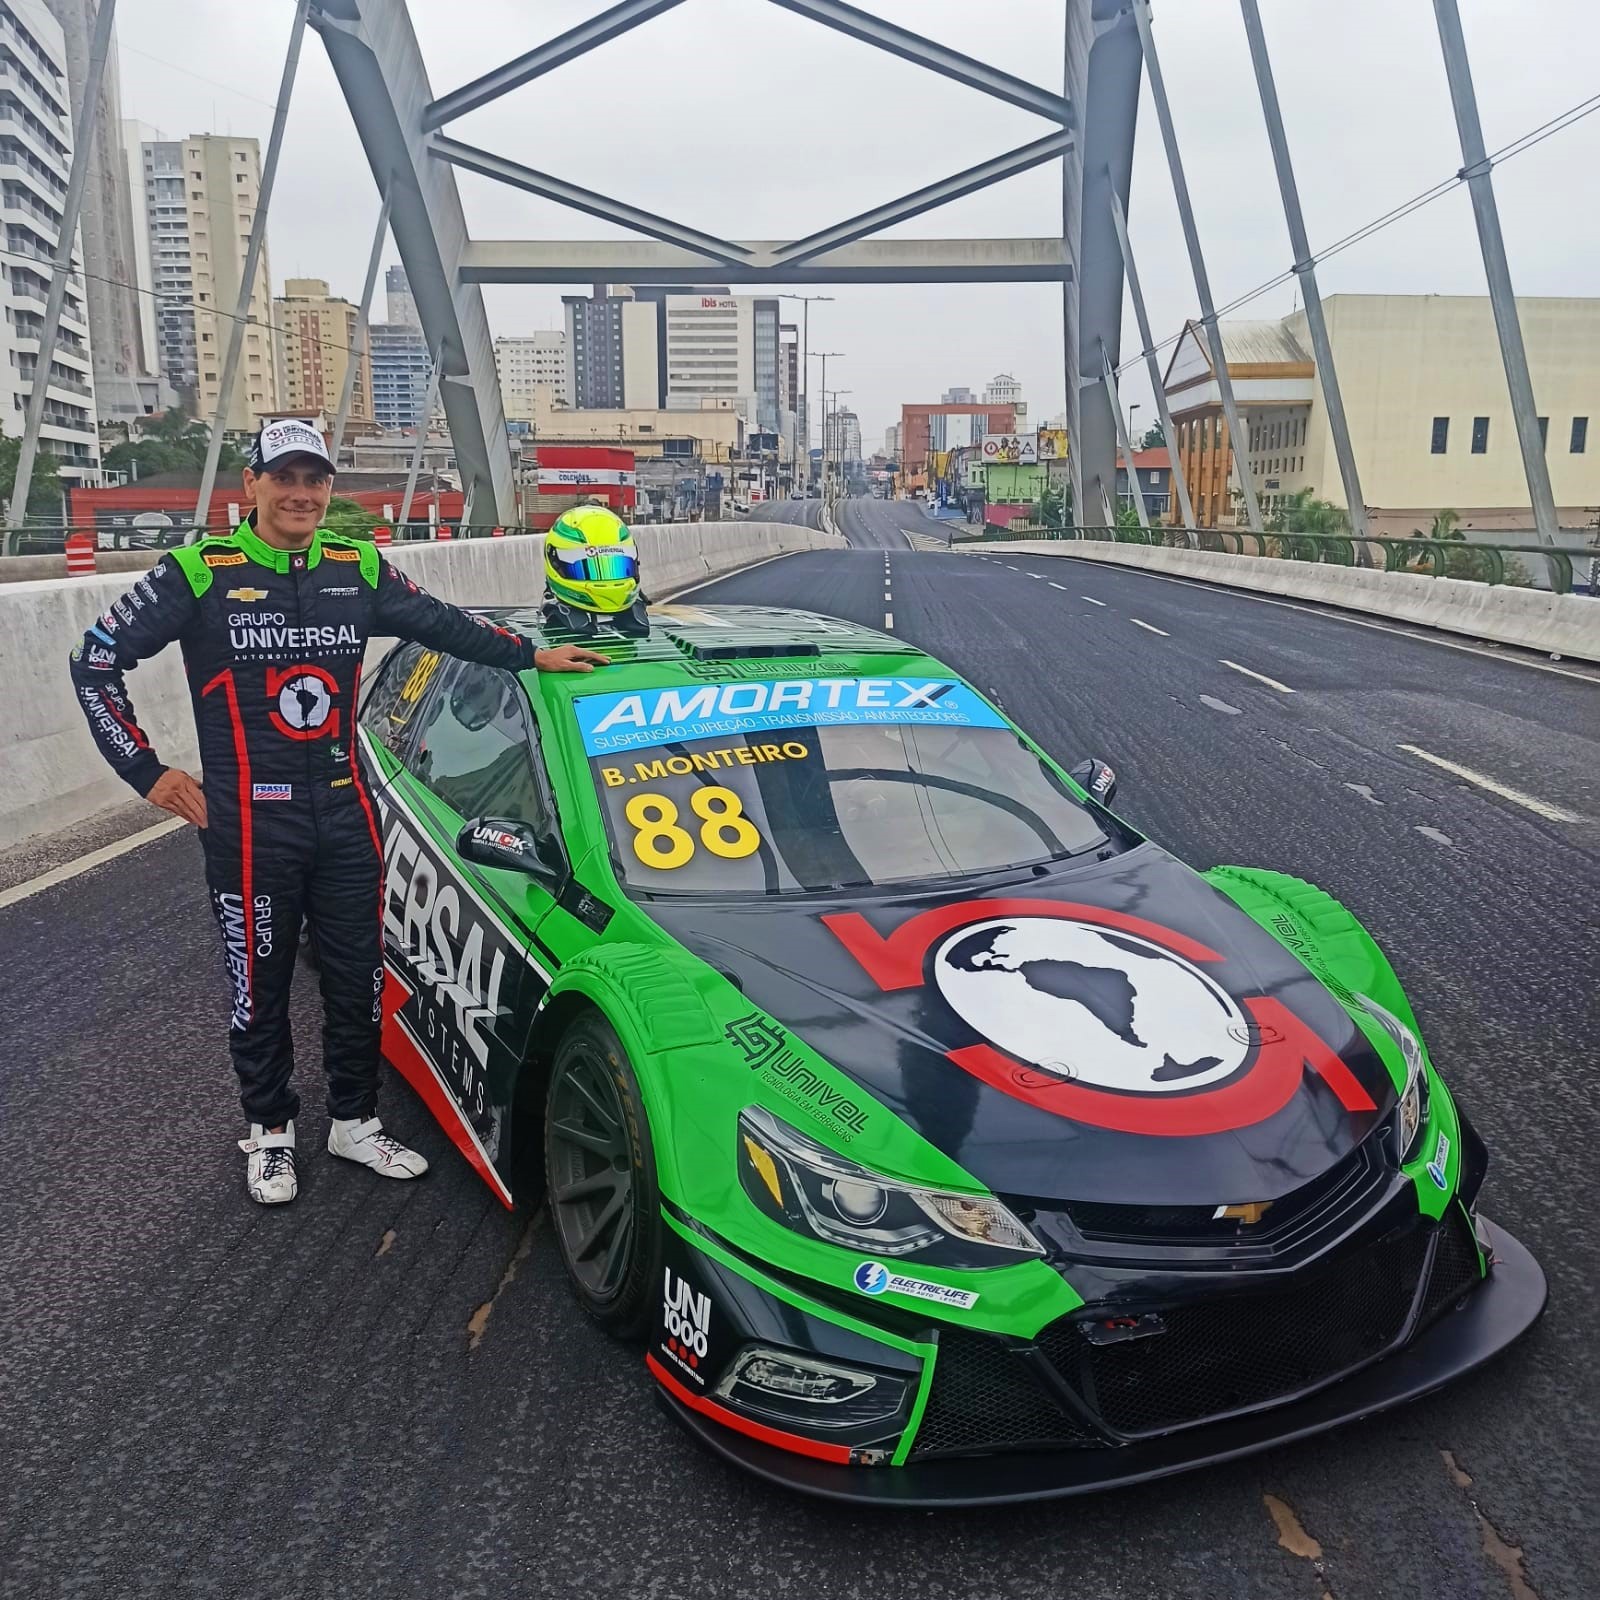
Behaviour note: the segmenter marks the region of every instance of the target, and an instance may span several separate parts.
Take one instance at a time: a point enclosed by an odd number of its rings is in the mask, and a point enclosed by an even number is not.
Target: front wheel
[[[556,1239],[568,1277],[585,1312],[607,1332],[621,1339],[639,1339],[649,1330],[660,1257],[659,1193],[649,1127],[633,1068],[613,1028],[597,1013],[587,1013],[568,1027],[556,1049],[547,1101],[545,1144],[549,1202]]]

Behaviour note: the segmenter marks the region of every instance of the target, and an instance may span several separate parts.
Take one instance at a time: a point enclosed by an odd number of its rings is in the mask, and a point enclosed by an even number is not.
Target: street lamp
[[[1134,425],[1133,414],[1141,407],[1141,403],[1135,402],[1129,404],[1129,441],[1136,450],[1138,446],[1138,440]]]
[[[826,398],[827,394],[826,375],[826,362],[830,357],[843,358],[844,352],[816,352],[821,361],[821,390],[824,401],[824,412],[826,413]],[[821,476],[824,489],[826,484],[828,455],[827,450],[826,418],[824,414],[821,443],[822,447],[821,466]],[[809,428],[808,426],[807,452],[809,460]]]
[[[809,304],[813,302],[825,302],[832,303],[835,297],[820,295],[810,296],[782,293],[774,297],[803,303],[802,338],[802,383],[806,421],[805,449],[807,472],[809,477],[809,430],[811,414],[809,408],[809,366],[805,358],[809,345]]]

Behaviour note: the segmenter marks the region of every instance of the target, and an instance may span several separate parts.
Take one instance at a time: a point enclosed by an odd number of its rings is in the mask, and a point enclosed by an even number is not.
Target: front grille
[[[1415,1226],[1343,1259],[1314,1277],[1261,1292],[1237,1294],[1161,1310],[1166,1332],[1115,1344],[1092,1345],[1075,1319],[1062,1319],[1045,1330],[1038,1342],[1057,1371],[1116,1432],[1127,1435],[1152,1433],[1288,1398],[1378,1356],[1399,1337],[1411,1309],[1426,1258],[1430,1230]]]
[[[988,1450],[1034,1448],[1057,1449],[1102,1443],[1068,1415],[1034,1380],[1011,1346],[991,1336],[946,1327],[940,1334],[931,1392],[919,1426],[912,1460],[938,1455],[978,1453]]]
[[[1166,1332],[1097,1346],[1082,1333],[1083,1312],[1053,1323],[1038,1335],[1037,1350],[1111,1432],[1132,1436],[1156,1433],[1292,1398],[1384,1354],[1404,1331],[1434,1237],[1438,1240],[1417,1323],[1418,1330],[1450,1310],[1481,1281],[1477,1252],[1466,1217],[1453,1205],[1438,1228],[1413,1223],[1309,1277],[1273,1288],[1213,1298],[1158,1311]],[[1046,1375],[1035,1375],[1025,1348],[986,1334],[946,1327],[940,1337],[931,1391],[910,1459],[1011,1450],[1109,1447],[1105,1439],[1057,1402]]]

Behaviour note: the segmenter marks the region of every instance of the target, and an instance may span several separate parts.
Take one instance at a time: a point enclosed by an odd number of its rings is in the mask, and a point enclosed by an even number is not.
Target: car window
[[[657,894],[782,894],[943,880],[1063,859],[1108,842],[1096,818],[1010,728],[876,723],[861,725],[797,725],[644,745],[590,759],[615,860],[628,887]]]
[[[536,766],[536,737],[521,686],[513,674],[481,665],[450,660],[442,667],[437,689],[425,706],[406,765],[422,783],[465,820],[481,816],[516,818],[543,832],[552,830],[552,819]]]
[[[360,711],[360,721],[374,739],[401,760],[405,760],[413,725],[444,659],[439,653],[415,643],[401,645],[390,654],[368,692]]]

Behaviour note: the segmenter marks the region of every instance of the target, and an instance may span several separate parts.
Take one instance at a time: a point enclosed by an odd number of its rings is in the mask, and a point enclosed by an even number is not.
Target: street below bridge
[[[5,1385],[0,1385],[0,1595],[657,1596],[1058,1600],[1320,1600],[1592,1600],[1600,1591],[1600,1370],[1594,1358],[1600,1111],[1593,1084],[1597,1027],[1600,704],[1596,675],[1072,558],[937,552],[946,531],[915,504],[849,501],[837,513],[852,548],[789,555],[694,590],[683,602],[795,605],[890,630],[964,673],[1064,763],[1098,755],[1118,769],[1118,812],[1197,868],[1226,861],[1292,871],[1338,896],[1390,951],[1438,1063],[1490,1146],[1484,1209],[1528,1243],[1550,1275],[1550,1311],[1525,1342],[1469,1381],[1408,1409],[1232,1465],[1105,1497],[990,1511],[873,1516],[793,1498],[740,1475],[695,1447],[655,1405],[641,1358],[590,1329],[568,1293],[545,1217],[505,1213],[398,1079],[385,1074],[385,1122],[434,1164],[425,1183],[386,1186],[325,1156],[313,980],[299,983],[301,1196],[281,1211],[251,1205],[240,1180],[224,982],[194,839],[179,832],[0,910],[0,1116],[7,1136],[0,1213]]]

